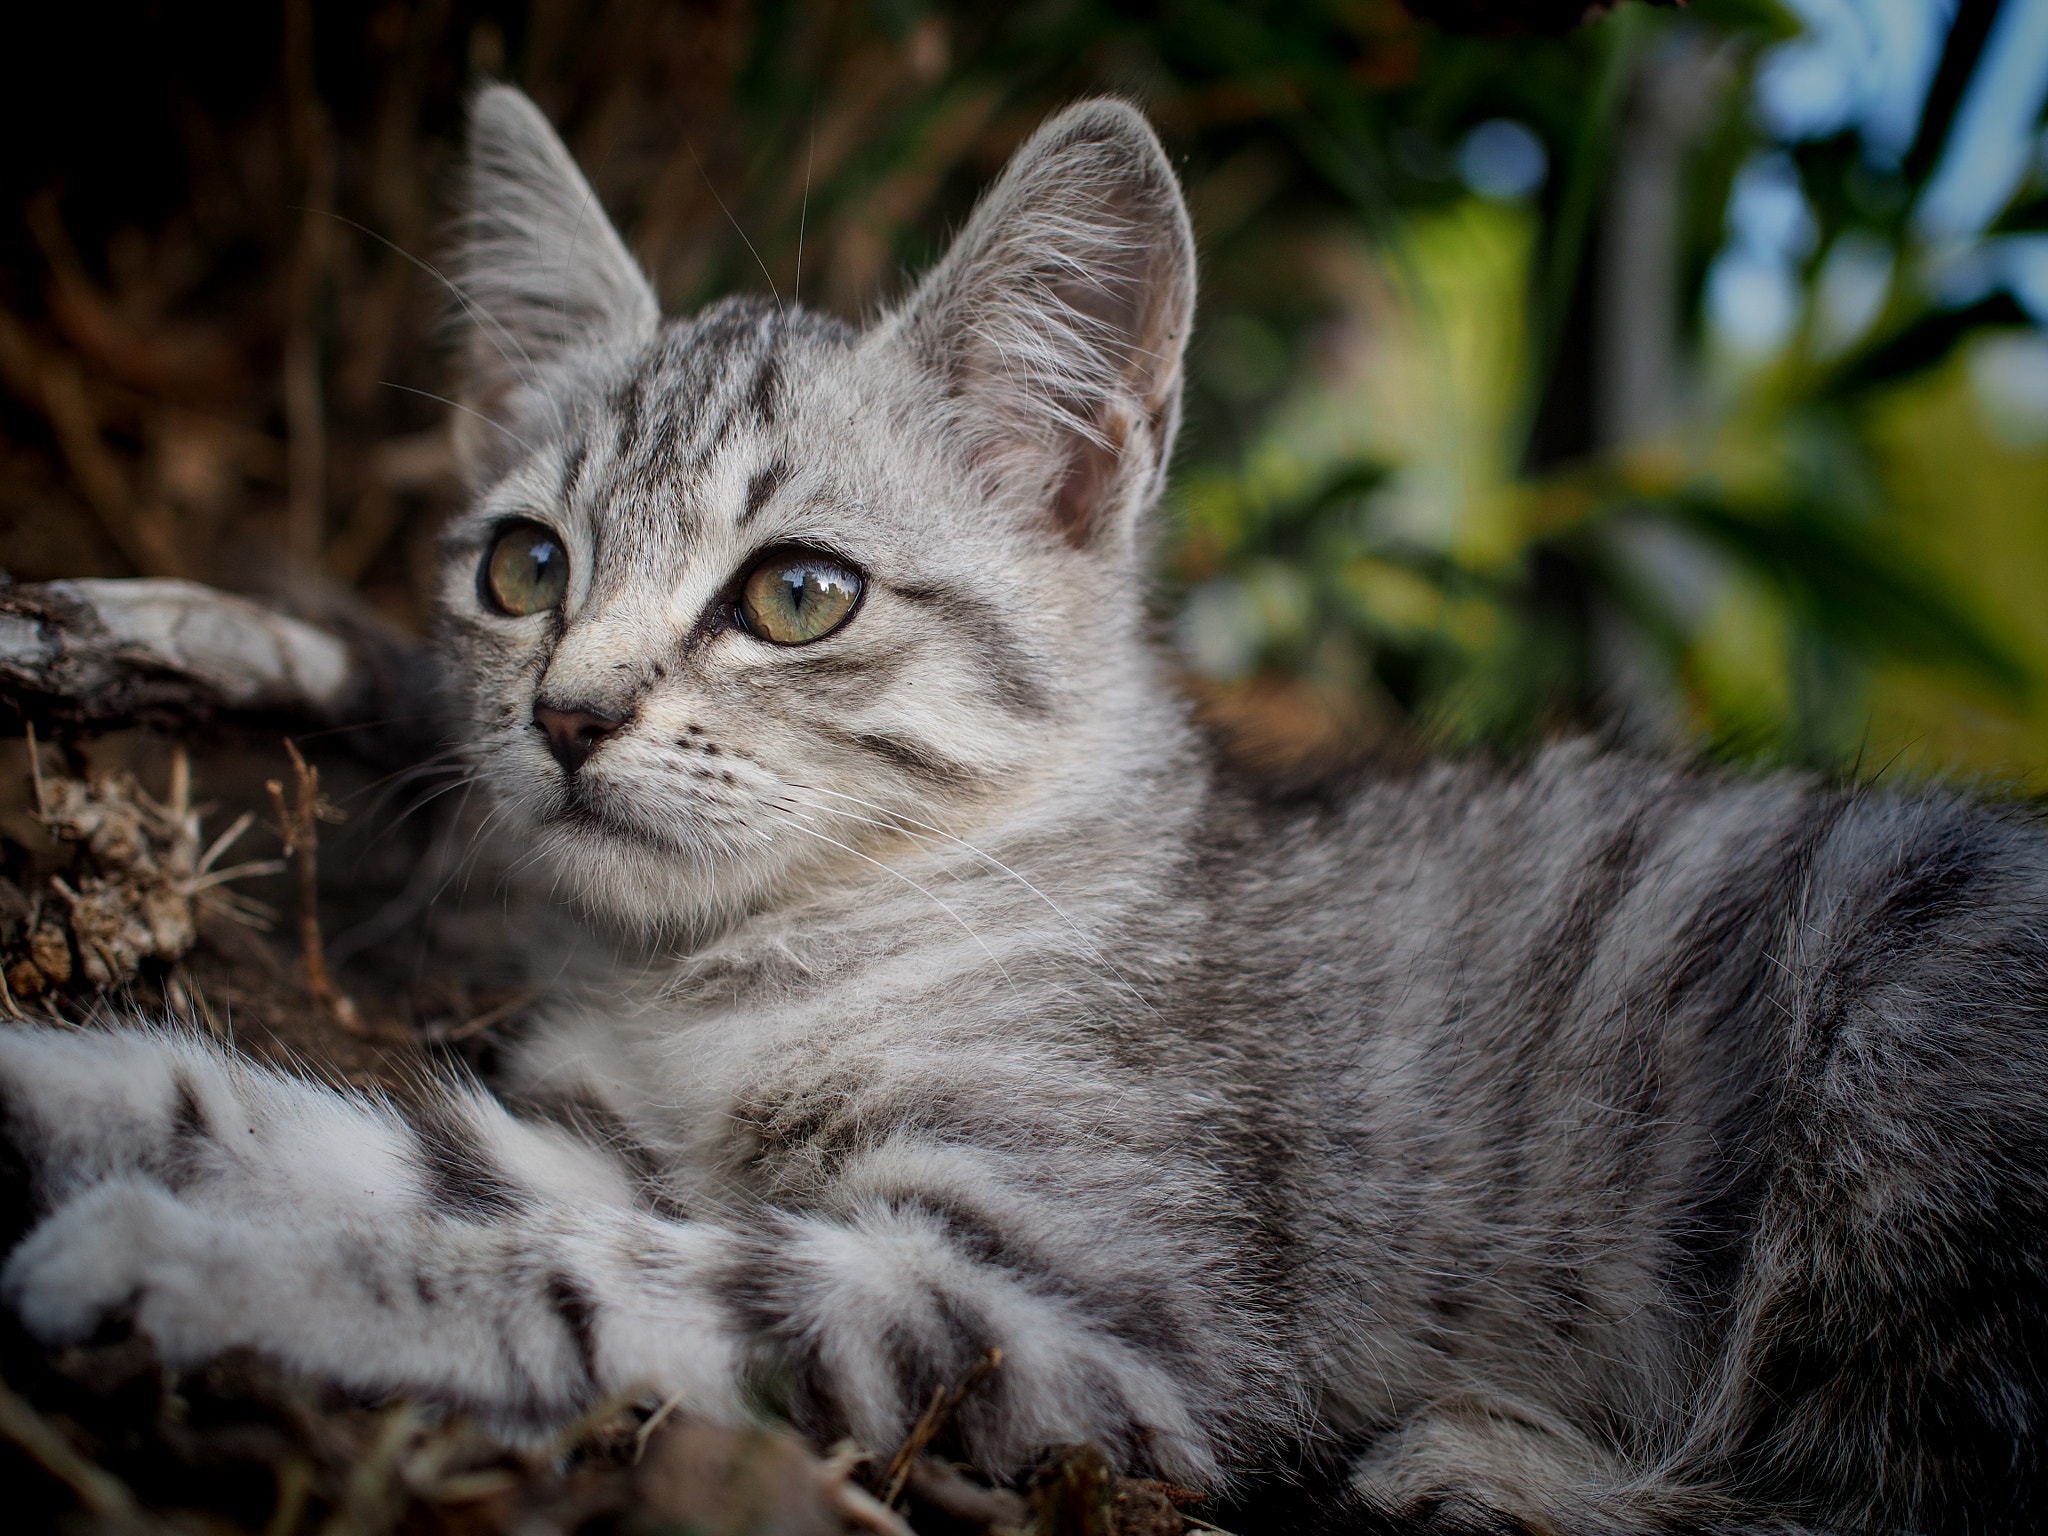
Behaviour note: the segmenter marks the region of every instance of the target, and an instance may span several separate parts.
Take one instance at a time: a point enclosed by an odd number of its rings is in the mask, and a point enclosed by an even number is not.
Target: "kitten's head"
[[[1179,189],[1154,134],[1130,106],[1095,100],[1063,111],[1019,151],[942,260],[902,305],[865,331],[758,300],[727,300],[693,319],[663,324],[652,291],[545,118],[516,90],[491,87],[473,105],[461,289],[469,352],[457,437],[477,494],[445,541],[442,613],[464,679],[471,752],[518,835],[590,901],[628,920],[698,927],[887,856],[908,830],[961,830],[1100,780],[1104,764],[1144,757],[1167,729],[1142,641],[1146,516],[1158,496],[1178,416],[1181,358],[1193,307],[1193,249]]]

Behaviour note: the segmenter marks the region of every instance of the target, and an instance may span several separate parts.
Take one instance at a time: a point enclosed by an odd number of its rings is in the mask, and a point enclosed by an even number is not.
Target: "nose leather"
[[[533,712],[533,722],[545,732],[551,753],[566,772],[574,773],[604,740],[616,732],[626,723],[626,719],[587,708],[562,708],[536,703]]]

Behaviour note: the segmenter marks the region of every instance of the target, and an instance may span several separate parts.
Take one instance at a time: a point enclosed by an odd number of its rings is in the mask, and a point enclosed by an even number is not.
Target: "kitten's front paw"
[[[241,1237],[220,1218],[186,1204],[162,1186],[138,1177],[103,1182],[73,1199],[35,1227],[0,1270],[0,1296],[33,1337],[53,1347],[87,1339],[114,1314],[131,1309],[138,1327],[152,1336],[168,1362],[182,1364],[201,1359],[235,1343],[240,1309],[232,1282],[233,1253]]]

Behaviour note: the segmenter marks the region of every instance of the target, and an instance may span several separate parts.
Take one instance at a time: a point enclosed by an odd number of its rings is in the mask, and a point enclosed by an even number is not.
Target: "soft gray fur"
[[[1097,1439],[1133,1467],[1208,1488],[1322,1477],[1329,1524],[1527,1531],[2019,1529],[2042,1509],[2048,844],[2026,823],[1946,797],[1832,792],[1554,749],[1520,772],[1449,766],[1275,796],[1217,770],[1146,639],[1147,528],[1173,438],[1195,263],[1176,181],[1143,119],[1114,101],[1076,105],[1030,140],[917,291],[867,331],[749,300],[663,325],[648,287],[538,111],[500,87],[475,105],[464,288],[473,344],[464,425],[476,501],[447,538],[443,607],[473,765],[498,805],[491,834],[660,958],[622,971],[564,926],[581,964],[500,1084],[404,1112],[274,1075],[172,1036],[0,1032],[5,1119],[42,1219],[5,1268],[5,1297],[43,1340],[77,1339],[126,1306],[175,1363],[247,1344],[370,1393],[406,1391],[534,1427],[633,1387],[727,1419],[771,1405],[811,1434],[882,1448],[992,1344],[1004,1364],[958,1414],[955,1450],[995,1475],[1019,1474],[1049,1443]],[[814,644],[773,646],[735,619],[735,586],[766,549],[822,550],[866,578],[852,620]],[[553,529],[572,572],[562,606],[522,618],[491,611],[478,570],[508,519]],[[535,713],[592,727],[554,750]]]

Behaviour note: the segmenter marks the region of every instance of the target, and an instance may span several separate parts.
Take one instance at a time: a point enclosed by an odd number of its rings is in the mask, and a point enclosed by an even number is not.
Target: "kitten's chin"
[[[750,891],[773,880],[772,872],[760,866],[766,861],[736,838],[717,836],[715,831],[670,841],[639,827],[617,825],[614,818],[586,811],[554,815],[541,828],[540,862],[554,877],[555,889],[599,918],[648,932],[702,931],[725,926],[747,908]]]
[[[761,893],[777,885],[786,861],[772,842],[729,807],[698,803],[673,794],[652,794],[590,774],[566,784],[556,774],[531,772],[517,762],[502,765],[496,796],[511,827],[523,830],[523,855],[512,862],[530,871],[550,893],[600,920],[649,934],[703,933],[724,928],[759,902]]]

